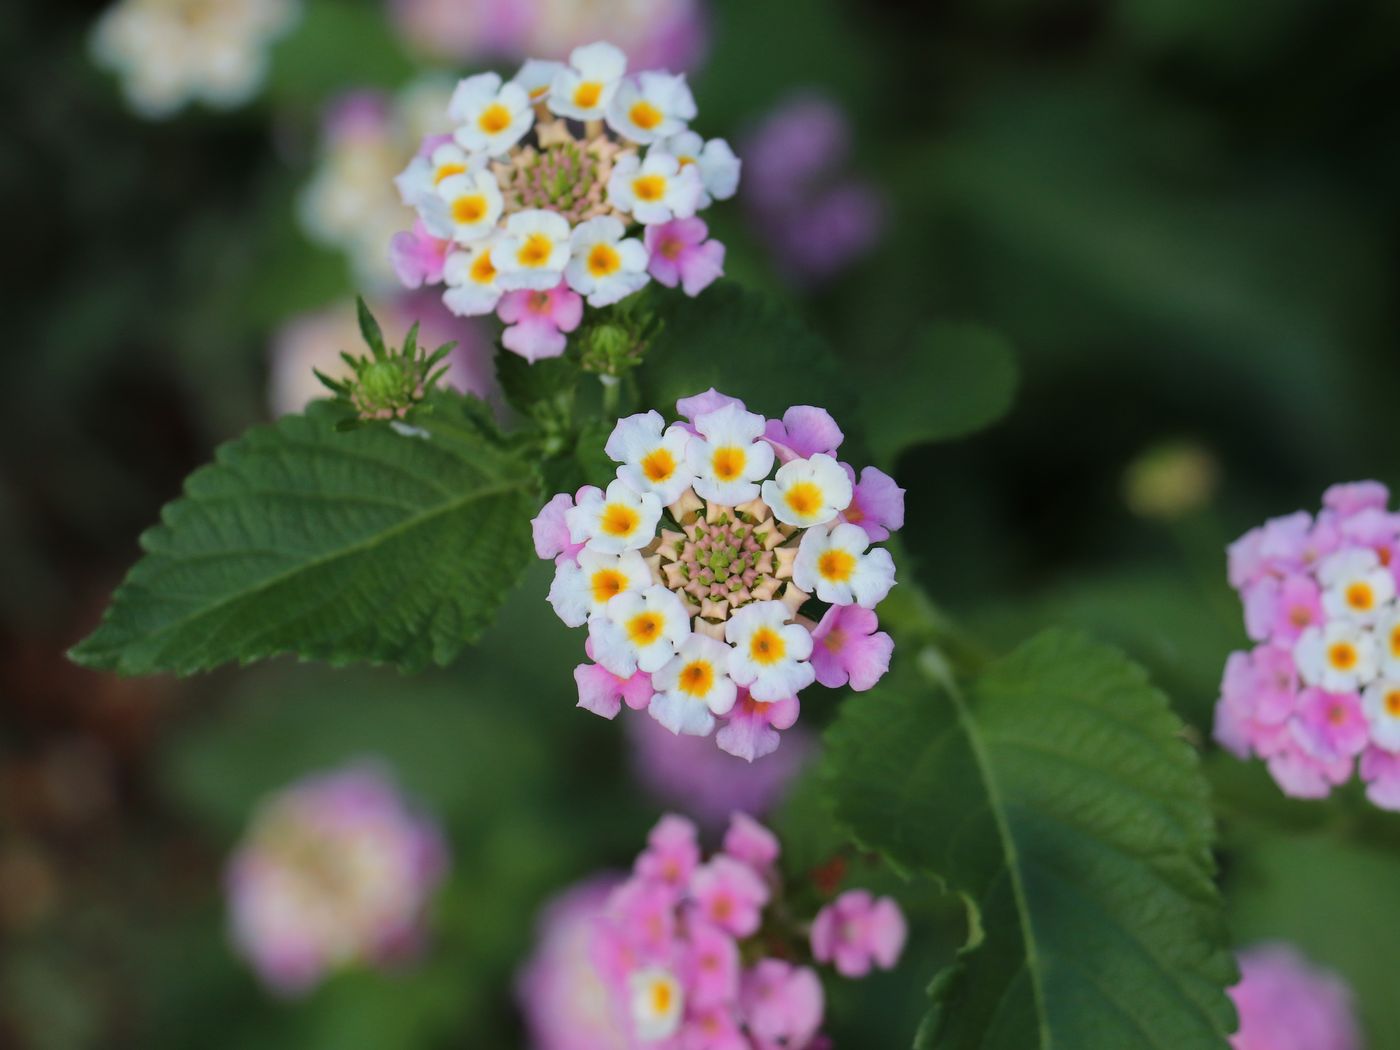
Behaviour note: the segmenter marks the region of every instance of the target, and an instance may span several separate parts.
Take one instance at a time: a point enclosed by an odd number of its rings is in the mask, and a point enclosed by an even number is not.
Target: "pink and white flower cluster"
[[[305,994],[332,971],[358,964],[389,965],[411,958],[421,945],[423,916],[429,897],[447,872],[447,848],[435,825],[409,809],[393,783],[374,766],[360,765],[302,779],[264,803],[228,864],[226,879],[233,942],[268,987],[282,995]]]
[[[1229,991],[1241,1020],[1237,1031],[1230,1041],[1231,1050],[1360,1050],[1362,1043],[1350,988],[1334,975],[1318,970],[1290,946],[1282,944],[1262,944],[1238,954],[1243,980]]]
[[[575,670],[580,706],[611,720],[623,706],[645,711],[675,734],[714,735],[719,748],[750,761],[777,749],[779,732],[797,721],[800,691],[811,684],[869,690],[887,671],[894,643],[879,627],[875,609],[895,583],[895,567],[887,549],[872,546],[903,525],[904,492],[887,474],[868,466],[860,474],[836,457],[844,435],[827,411],[813,406],[794,406],[772,421],[748,410],[742,401],[713,390],[677,402],[681,422],[668,424],[655,410],[619,420],[604,449],[618,468],[606,491],[593,486],[553,497],[532,522],[537,553],[557,563],[549,599],[563,623],[588,628],[588,662]]]
[[[1260,756],[1286,795],[1319,799],[1350,778],[1357,766],[1375,805],[1400,810],[1400,604],[1398,600],[1400,516],[1388,509],[1388,490],[1377,481],[1335,485],[1324,494],[1322,510],[1315,516],[1302,512],[1274,519],[1242,536],[1229,549],[1229,577],[1243,599],[1247,633],[1258,644],[1249,652],[1234,652],[1227,663],[1215,723],[1215,739],[1240,757]]]
[[[771,831],[741,813],[733,816],[719,853],[703,858],[694,823],[677,815],[665,816],[652,831],[630,877],[607,893],[569,899],[573,907],[554,916],[567,930],[545,929],[541,952],[527,968],[520,990],[538,1050],[653,1048],[659,1050],[800,1050],[825,1044],[820,1036],[826,996],[815,968],[792,961],[804,953],[780,903],[785,889],[777,867],[780,845]],[[812,959],[833,964],[840,975],[852,978],[895,966],[906,940],[906,922],[896,902],[854,889],[820,910],[809,933]],[[589,1032],[589,1040],[577,1041],[581,1028]]]
[[[409,166],[395,181],[404,202],[418,213],[414,229],[394,238],[393,258],[401,279],[407,286],[446,284],[442,299],[453,312],[465,316],[496,314],[507,325],[502,344],[529,360],[558,356],[583,318],[583,304],[605,308],[641,290],[652,279],[695,296],[723,272],[724,246],[711,238],[697,212],[737,192],[741,163],[724,139],[706,140],[689,128],[698,111],[684,76],[653,70],[629,74],[623,51],[602,41],[573,49],[567,63],[530,59],[509,82],[492,72],[468,77],[457,85],[448,108],[454,127],[451,134],[427,137]]]

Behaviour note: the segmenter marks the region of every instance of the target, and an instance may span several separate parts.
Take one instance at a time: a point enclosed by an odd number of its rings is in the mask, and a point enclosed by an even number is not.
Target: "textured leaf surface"
[[[440,395],[417,437],[377,425],[337,434],[337,410],[325,403],[251,432],[217,450],[216,462],[189,477],[183,496],[163,509],[162,523],[141,536],[145,557],[133,568],[96,632],[72,651],[74,659],[88,666],[133,674],[201,671],[229,661],[251,661],[287,652],[340,665],[361,659],[415,668],[431,661],[445,663],[490,620],[531,553],[529,520],[538,508],[536,472],[492,440],[477,404],[455,395]]]
[[[1010,409],[1019,379],[1015,356],[1009,342],[995,331],[971,324],[934,324],[923,330],[902,360],[883,367],[863,388],[861,405],[863,422],[870,446],[883,463],[891,463],[903,449],[917,445],[961,437],[992,424]]]
[[[1075,635],[1052,631],[988,667],[964,697],[910,671],[889,686],[848,702],[829,735],[831,779],[837,814],[861,841],[904,869],[938,876],[968,901],[970,938],[957,963],[936,978],[920,1046],[944,1050],[1110,1050],[1224,1048],[1234,1017],[1223,989],[1235,979],[1209,853],[1212,831],[1205,782],[1164,696],[1149,685],[1144,672],[1117,652]]]

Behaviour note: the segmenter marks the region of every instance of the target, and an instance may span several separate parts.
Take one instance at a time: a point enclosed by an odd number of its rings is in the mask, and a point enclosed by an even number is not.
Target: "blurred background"
[[[728,137],[746,162],[739,197],[707,214],[729,248],[728,275],[792,301],[847,361],[850,381],[894,367],[931,319],[984,323],[1013,344],[1021,376],[1013,410],[994,430],[905,454],[895,476],[910,491],[901,570],[996,649],[1052,622],[1083,625],[1145,661],[1202,744],[1221,803],[1223,880],[1238,941],[1285,938],[1353,983],[1371,1047],[1400,1048],[1399,941],[1379,934],[1400,919],[1400,827],[1345,793],[1326,804],[1286,805],[1260,769],[1238,765],[1207,742],[1224,655],[1244,642],[1239,606],[1224,579],[1223,545],[1265,517],[1313,506],[1332,480],[1400,478],[1400,445],[1388,432],[1400,386],[1400,108],[1400,7],[1389,3],[1229,5],[1203,0],[944,0],[938,3],[705,0],[286,0],[217,0],[257,23],[233,44],[202,54],[182,38],[131,51],[103,2],[20,3],[0,25],[0,206],[14,257],[5,269],[6,356],[0,422],[0,1047],[524,1047],[514,988],[542,903],[581,877],[627,865],[664,808],[728,811],[705,769],[686,782],[639,761],[635,735],[573,709],[577,643],[547,607],[548,567],[532,569],[496,629],[448,670],[415,677],[281,663],[187,679],[121,680],[72,667],[63,652],[92,626],[160,508],[219,443],[316,395],[309,370],[355,344],[350,297],[364,291],[394,337],[415,317],[459,344],[458,383],[492,396],[491,331],[396,292],[382,246],[408,220],[391,187],[458,76],[608,37],[645,63],[691,71],[703,134]],[[229,946],[222,869],[260,801],[299,777],[372,757],[443,827],[452,858],[420,960],[392,972],[341,974],[296,1001],[270,995]],[[923,985],[963,938],[961,911],[926,887],[899,887],[872,867],[862,880],[908,901],[917,934],[900,971],[834,990],[828,1029],[843,1046],[905,1046],[924,1008]],[[819,747],[815,734],[786,736],[784,769],[742,788],[789,836],[793,871],[819,866],[828,829],[805,797],[801,769]],[[185,105],[183,62],[221,77],[217,92]],[[836,698],[811,702],[802,725],[819,729]],[[190,33],[210,13],[191,0]]]

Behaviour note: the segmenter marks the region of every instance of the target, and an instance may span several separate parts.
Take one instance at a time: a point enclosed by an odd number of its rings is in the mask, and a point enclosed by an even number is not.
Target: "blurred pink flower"
[[[679,284],[687,296],[695,297],[722,275],[726,250],[723,244],[708,237],[708,225],[698,217],[680,218],[646,227],[644,244],[649,255],[648,273],[662,285],[673,288]]]
[[[1241,1018],[1238,1032],[1229,1040],[1233,1050],[1359,1050],[1362,1045],[1349,988],[1337,977],[1312,967],[1295,949],[1283,944],[1264,944],[1239,953],[1242,981],[1229,991]]]
[[[854,691],[864,691],[873,687],[887,672],[893,651],[893,640],[887,632],[877,632],[878,620],[876,612],[854,605],[846,606],[832,605],[813,632],[812,664],[819,682],[830,689],[849,684]]]
[[[885,970],[893,968],[902,952],[907,934],[905,919],[899,906],[889,897],[875,898],[865,890],[852,890],[844,893],[818,913],[811,930],[811,943],[814,959],[824,963],[833,963],[838,973],[849,978],[863,977],[876,965]]]
[[[502,336],[502,345],[530,362],[562,355],[567,343],[564,335],[578,327],[583,315],[583,300],[562,281],[557,287],[546,291],[524,290],[505,293],[497,309],[497,316],[508,325]]]

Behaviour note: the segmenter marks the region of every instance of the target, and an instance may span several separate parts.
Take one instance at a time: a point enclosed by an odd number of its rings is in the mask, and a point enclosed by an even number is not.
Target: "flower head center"
[[[614,537],[625,537],[630,535],[636,530],[640,523],[640,514],[632,508],[621,504],[609,504],[603,512],[600,524],[603,532]]]
[[[1347,721],[1347,712],[1345,707],[1339,703],[1335,703],[1329,707],[1327,714],[1328,723],[1334,726],[1339,726],[1343,724]]]
[[[1350,671],[1357,665],[1359,657],[1355,645],[1349,642],[1336,642],[1328,648],[1328,660],[1334,668],[1340,671]]]
[[[628,637],[635,645],[642,646],[650,645],[660,637],[664,625],[662,617],[654,612],[647,611],[640,613],[629,620],[627,624]]]
[[[641,469],[645,477],[653,483],[661,483],[669,479],[675,472],[677,465],[674,457],[670,450],[664,447],[660,447],[647,454],[641,461]]]
[[[600,100],[604,86],[601,82],[593,81],[584,81],[578,85],[574,92],[573,103],[580,108],[589,109],[597,106]]]
[[[708,661],[698,660],[686,665],[680,673],[679,682],[681,690],[694,697],[703,697],[711,691],[714,683],[714,668]]]
[[[1400,689],[1390,691],[1385,695],[1384,705],[1388,714],[1394,717],[1400,717]]]
[[[805,517],[813,515],[819,511],[823,505],[824,499],[821,488],[812,481],[802,481],[791,486],[786,492],[784,497],[788,505],[795,514]]]
[[[435,185],[439,184],[447,178],[456,175],[465,173],[467,169],[465,165],[457,162],[448,162],[438,166],[434,173],[433,180]]]
[[[1357,611],[1369,611],[1375,606],[1375,598],[1373,589],[1369,583],[1359,581],[1353,583],[1347,588],[1345,598],[1349,607]]]
[[[587,266],[590,274],[596,278],[604,277],[613,274],[621,268],[621,256],[617,249],[607,243],[597,243],[589,252],[587,259]]]
[[[655,202],[663,199],[666,192],[666,177],[656,174],[642,175],[635,179],[632,184],[633,192],[637,199],[646,202]]]
[[[743,449],[735,446],[726,446],[715,450],[712,457],[712,466],[715,476],[721,481],[732,481],[742,476],[746,463],[747,456]]]
[[[532,268],[539,268],[547,263],[553,252],[553,240],[543,233],[535,232],[527,236],[518,251],[517,258],[520,265]]]
[[[855,559],[849,552],[838,549],[832,549],[823,553],[818,560],[818,570],[823,577],[831,582],[847,582],[853,574],[855,567]]]
[[[659,125],[664,118],[662,112],[653,104],[645,100],[638,100],[630,107],[628,115],[632,123],[643,130],[650,131]]]
[[[594,574],[592,578],[592,589],[595,603],[603,604],[624,590],[627,586],[629,581],[625,575],[616,569],[603,569]]]
[[[672,235],[666,235],[662,239],[658,249],[659,253],[665,258],[672,261],[678,260],[685,248],[685,244],[680,237]]]
[[[455,221],[462,224],[472,224],[480,222],[489,211],[485,197],[479,194],[473,194],[458,198],[453,202],[452,213]]]
[[[1289,615],[1289,619],[1292,625],[1298,628],[1303,628],[1309,625],[1313,622],[1313,615],[1312,611],[1308,606],[1299,604],[1292,607]]]
[[[757,663],[767,666],[781,661],[786,654],[786,643],[778,632],[768,627],[761,627],[751,637],[749,646],[751,658]]]
[[[499,134],[507,129],[512,123],[512,117],[510,111],[501,103],[495,102],[484,109],[478,119],[478,124],[481,130],[489,135]]]

